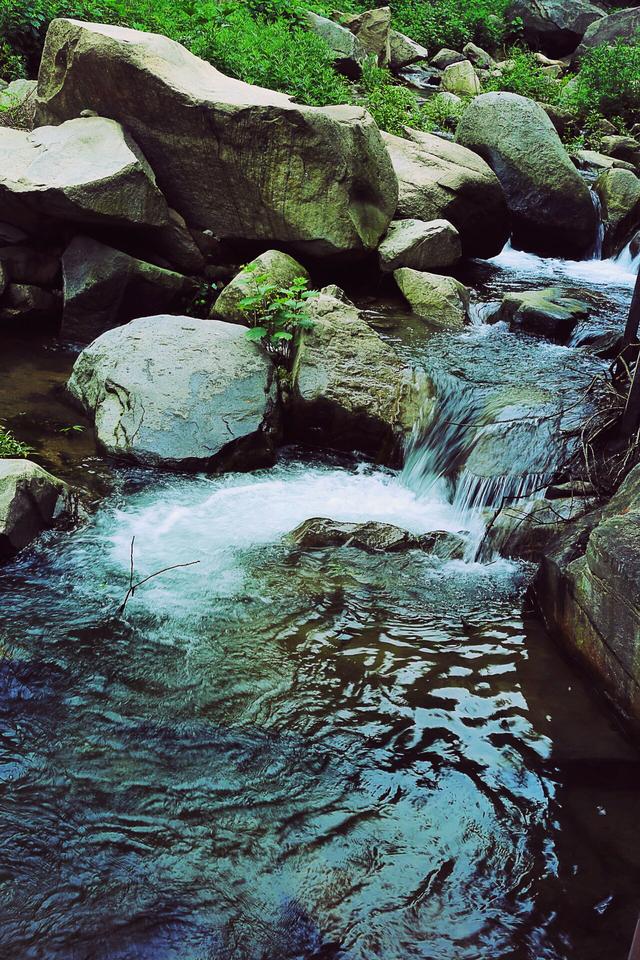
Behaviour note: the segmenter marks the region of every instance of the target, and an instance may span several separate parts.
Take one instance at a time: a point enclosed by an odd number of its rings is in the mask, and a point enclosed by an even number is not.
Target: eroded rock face
[[[9,559],[26,546],[45,529],[51,527],[56,520],[72,513],[75,506],[73,494],[68,486],[31,461],[20,459],[0,459],[0,561]]]
[[[612,168],[602,173],[595,182],[595,189],[600,199],[605,230],[603,248],[603,257],[615,257],[629,242],[640,225],[640,178],[629,170]]]
[[[464,256],[488,258],[499,254],[509,238],[510,224],[505,197],[498,179],[485,161],[471,151],[434,135],[407,129],[409,140],[383,133],[398,180],[400,191],[396,218],[429,221],[443,219],[449,221],[459,232]]]
[[[105,331],[141,315],[182,307],[190,297],[195,295],[197,285],[187,277],[139,260],[88,237],[77,236],[65,250],[62,260],[64,285],[63,336],[81,343],[88,343]]]
[[[593,22],[587,29],[581,42],[574,54],[574,58],[580,60],[587,52],[595,47],[613,43],[616,39],[629,40],[640,30],[640,7],[629,7],[610,14]]]
[[[58,126],[39,127],[32,132],[0,127],[0,219],[37,236],[48,223],[92,224],[101,227],[140,230],[156,230],[167,225],[169,216],[167,204],[156,184],[154,176],[144,157],[130,136],[114,121],[96,116],[70,120]]]
[[[509,21],[521,20],[524,38],[531,47],[541,50],[553,57],[563,57],[575,50],[590,25],[605,16],[603,8],[586,0],[512,0],[505,15]]]
[[[337,287],[324,288],[318,297],[309,301],[308,312],[315,324],[314,329],[305,334],[294,365],[291,395],[285,413],[285,423],[290,439],[335,449],[358,450],[389,464],[400,464],[403,443],[424,405],[431,402],[431,387],[424,375],[407,367],[398,354],[371,329],[354,306]]]
[[[388,232],[378,250],[380,268],[382,272],[392,272],[402,266],[420,270],[440,269],[451,266],[458,262],[462,254],[460,238],[457,230],[447,220],[437,220],[426,223],[422,221],[409,219],[392,222]]]
[[[451,329],[461,329],[468,321],[469,289],[453,278],[401,267],[394,272],[394,279],[415,315],[435,326]]]
[[[512,217],[514,246],[544,255],[580,256],[592,247],[596,236],[597,216],[588,187],[574,167],[550,119],[542,108],[533,101],[515,94],[501,92],[480,95],[472,101],[460,121],[456,135],[457,141],[482,156],[495,172],[501,182]]]
[[[308,272],[300,263],[290,256],[277,250],[270,250],[254,259],[249,265],[238,273],[222,291],[211,311],[211,317],[235,323],[247,323],[247,317],[238,305],[242,299],[255,293],[257,288],[256,276],[268,275],[270,281],[284,287],[289,285],[298,277],[309,279]]]
[[[374,249],[387,227],[397,203],[397,183],[376,124],[364,109],[347,106],[316,108],[294,104],[288,96],[228,78],[172,40],[124,28],[59,19],[50,25],[43,54],[38,86],[40,120],[59,123],[88,108],[118,119],[133,135],[147,157],[169,202],[193,228],[209,229],[220,238],[273,241],[307,253],[323,256]]]
[[[441,559],[463,559],[465,550],[465,542],[463,536],[445,531],[434,531],[427,534],[417,535],[391,524],[371,521],[358,523],[340,522],[324,518],[314,518],[304,521],[285,538],[304,550],[344,546],[371,552],[395,553],[412,549],[419,549],[437,556]]]
[[[572,652],[581,657],[596,675],[619,709],[640,724],[640,468],[635,467],[606,507],[568,526],[547,550],[534,586],[538,605],[549,628],[564,641]]]
[[[135,320],[125,326],[109,330],[83,350],[76,361],[67,387],[94,420],[98,442],[106,452],[146,464],[185,469],[244,469],[273,462],[270,435],[274,398],[271,364],[261,351],[245,338],[245,327],[220,321],[173,316],[155,316]]]

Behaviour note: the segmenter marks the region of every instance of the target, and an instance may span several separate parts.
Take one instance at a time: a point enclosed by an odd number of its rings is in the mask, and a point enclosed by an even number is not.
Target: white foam
[[[501,253],[487,262],[501,269],[521,277],[533,278],[538,281],[576,281],[590,285],[600,286],[605,285],[616,287],[633,287],[640,265],[640,255],[632,258],[629,245],[615,259],[599,260],[595,259],[578,261],[542,257],[515,249],[508,243]]]

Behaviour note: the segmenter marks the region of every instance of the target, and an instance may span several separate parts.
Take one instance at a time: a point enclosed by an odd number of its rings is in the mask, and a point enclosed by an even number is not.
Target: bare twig
[[[135,594],[135,590],[157,576],[175,569],[189,567],[199,563],[199,560],[192,561],[184,563],[173,564],[163,568],[134,583],[135,570],[134,559],[134,552],[135,536],[131,539],[130,554],[129,586],[123,601],[117,611],[117,615],[120,616],[124,614],[129,599]]]

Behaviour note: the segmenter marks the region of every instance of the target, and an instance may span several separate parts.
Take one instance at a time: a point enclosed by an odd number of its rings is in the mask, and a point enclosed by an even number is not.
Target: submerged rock
[[[192,227],[211,230],[216,237],[284,243],[299,251],[321,256],[375,249],[397,207],[397,182],[378,129],[372,117],[363,108],[348,106],[318,108],[296,104],[286,95],[229,78],[170,39],[120,27],[60,19],[49,26],[39,74],[39,119],[58,123],[88,108],[119,120],[136,139],[156,173],[159,184],[171,204]]]
[[[627,169],[613,169],[604,171],[598,178],[595,184],[595,190],[601,202],[602,216],[605,229],[603,247],[603,258],[614,257],[627,245],[640,225],[640,178]]]
[[[383,133],[398,180],[400,193],[396,215],[397,219],[414,219],[428,221],[443,219],[449,221],[459,232],[464,256],[488,258],[498,254],[507,242],[510,230],[509,215],[502,187],[488,164],[472,151],[439,137],[407,128],[407,139]]]
[[[167,204],[156,184],[152,171],[131,137],[115,121],[96,117],[71,119],[57,126],[41,127],[31,132],[0,127],[0,219],[39,236],[48,223],[92,224],[103,227],[140,230],[153,230],[167,225],[169,216]]]
[[[298,277],[309,279],[308,271],[295,259],[278,250],[269,250],[255,258],[249,265],[241,270],[222,291],[211,310],[212,317],[236,323],[246,323],[247,317],[238,305],[242,299],[256,292],[256,276],[268,275],[269,281],[284,287],[288,286]]]
[[[106,452],[146,464],[185,469],[247,469],[272,463],[273,455],[270,434],[274,411],[274,393],[271,364],[264,354],[245,337],[245,326],[178,316],[155,316],[135,320],[125,326],[109,330],[83,350],[76,361],[67,387],[94,420],[98,442]]]
[[[402,447],[424,405],[431,403],[431,385],[424,375],[409,368],[391,346],[380,338],[338,288],[330,287],[322,290],[319,296],[309,301],[308,312],[316,326],[304,334],[294,365],[291,393],[286,409],[285,428],[290,439],[315,445],[363,452],[383,462],[397,465],[400,461]]]
[[[469,289],[453,278],[437,275],[407,268],[400,268],[394,272],[394,278],[400,290],[417,316],[436,326],[460,330],[468,321]]]
[[[446,220],[423,221],[408,219],[392,222],[387,233],[378,250],[379,261],[382,272],[391,272],[401,267],[407,267],[419,270],[429,270],[449,267],[458,262],[462,254],[459,232]]]
[[[305,521],[289,534],[287,538],[304,550],[346,546],[370,552],[396,552],[417,549],[430,553],[442,559],[463,559],[465,551],[465,539],[460,535],[445,531],[435,531],[420,535],[413,534],[392,524],[371,521],[360,523],[340,522],[324,518],[313,518]]]
[[[458,126],[456,136],[457,141],[482,156],[495,172],[503,187],[513,222],[513,241],[515,246],[544,255],[580,256],[593,246],[596,234],[597,216],[588,187],[575,168],[551,121],[543,109],[533,101],[515,94],[501,92],[484,94],[474,99],[465,112]]]
[[[495,322],[506,322],[515,327],[563,343],[567,342],[574,328],[579,321],[588,317],[590,308],[587,303],[569,297],[563,288],[555,287],[542,290],[524,291],[506,294],[494,318]]]
[[[187,277],[134,258],[88,237],[78,236],[67,246],[62,259],[64,285],[63,336],[87,344],[105,331],[142,315],[183,307],[196,292],[197,284]]]
[[[9,559],[26,546],[45,529],[51,527],[55,521],[71,515],[75,508],[75,498],[67,485],[31,461],[20,459],[0,459],[0,561]]]

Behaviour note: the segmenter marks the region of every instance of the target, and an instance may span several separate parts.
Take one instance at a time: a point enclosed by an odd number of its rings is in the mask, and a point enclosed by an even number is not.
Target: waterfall
[[[592,187],[590,193],[597,216],[597,230],[595,239],[590,256],[586,259],[595,260],[602,260],[605,232],[605,225],[602,216],[602,207],[599,195]]]

